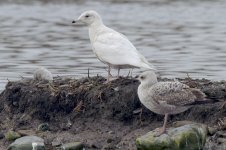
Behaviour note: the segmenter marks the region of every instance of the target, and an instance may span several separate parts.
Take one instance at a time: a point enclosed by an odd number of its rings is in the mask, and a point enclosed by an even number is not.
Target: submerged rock
[[[5,137],[8,141],[12,141],[21,137],[21,135],[14,131],[10,131],[12,130],[8,131],[5,135]]]
[[[36,136],[26,136],[22,137],[16,140],[9,146],[7,150],[34,150],[32,149],[39,150],[43,150],[45,149],[44,145],[44,141],[43,139]]]
[[[177,150],[184,150],[186,149],[199,150],[203,148],[205,144],[207,135],[207,128],[205,125],[199,124],[188,124],[190,125],[186,125],[176,128],[170,128],[167,130],[167,134],[163,134],[159,137],[155,137],[155,132],[157,131],[151,131],[144,135],[140,137],[136,140],[137,149],[140,150],[164,150],[168,149]]]

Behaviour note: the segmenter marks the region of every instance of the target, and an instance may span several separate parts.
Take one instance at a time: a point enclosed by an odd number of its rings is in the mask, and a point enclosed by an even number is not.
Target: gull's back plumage
[[[101,26],[103,27],[97,31],[91,31],[96,29],[95,27],[93,30],[91,26],[90,33],[92,47],[94,52],[97,56],[102,62],[111,64],[113,66],[121,66],[136,67],[150,69],[154,69],[154,67],[140,54],[129,40],[123,35],[105,26]]]

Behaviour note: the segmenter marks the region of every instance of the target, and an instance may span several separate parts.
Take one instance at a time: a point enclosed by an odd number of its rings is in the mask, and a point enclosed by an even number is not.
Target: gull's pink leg
[[[165,114],[163,127],[160,129],[159,133],[158,133],[154,136],[159,136],[164,133],[165,133],[166,129],[167,122],[168,116],[168,114]]]

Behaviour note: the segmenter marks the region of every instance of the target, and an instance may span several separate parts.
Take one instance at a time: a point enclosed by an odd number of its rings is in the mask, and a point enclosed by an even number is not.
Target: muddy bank
[[[122,78],[114,81],[108,84],[104,84],[105,80],[103,77],[97,77],[77,79],[62,78],[57,77],[52,84],[30,80],[23,80],[15,82],[9,82],[6,86],[5,90],[1,93],[0,98],[1,103],[0,108],[1,113],[0,118],[0,123],[1,132],[4,133],[10,129],[17,131],[24,130],[40,136],[44,138],[47,144],[56,143],[62,143],[74,141],[82,141],[87,149],[121,149],[135,149],[134,140],[139,136],[162,125],[163,116],[157,115],[148,110],[142,106],[138,99],[137,92],[138,80]],[[220,122],[226,115],[225,105],[223,105],[226,101],[226,82],[213,82],[204,79],[200,80],[194,80],[189,78],[179,80],[189,86],[199,88],[206,94],[208,98],[212,100],[212,103],[195,106],[183,113],[169,117],[169,125],[178,120],[188,120],[208,124],[210,127],[219,124],[219,130],[224,130]],[[49,131],[45,132],[37,132],[37,128],[42,123],[49,123]],[[10,143],[3,138],[1,141],[0,148],[5,149]],[[139,109],[143,108],[143,112],[140,116]],[[159,79],[162,80],[169,80],[167,79]]]

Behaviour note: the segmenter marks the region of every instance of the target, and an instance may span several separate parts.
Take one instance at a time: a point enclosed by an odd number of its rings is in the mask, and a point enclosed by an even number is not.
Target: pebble
[[[5,134],[5,138],[9,141],[12,141],[21,137],[22,136],[18,133],[14,131],[11,130],[9,131]]]
[[[49,124],[47,123],[43,123],[38,126],[38,131],[44,131],[42,132],[49,131]]]

